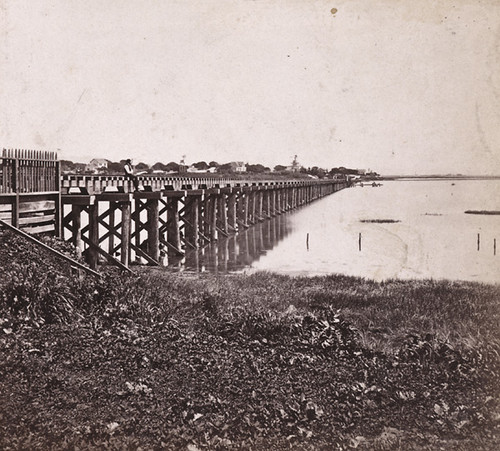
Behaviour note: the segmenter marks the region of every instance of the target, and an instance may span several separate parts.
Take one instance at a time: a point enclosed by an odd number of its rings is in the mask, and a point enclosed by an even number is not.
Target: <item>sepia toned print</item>
[[[0,0],[1,111],[0,153],[0,449],[267,450],[495,450],[500,448],[500,260],[497,254],[500,214],[500,45],[500,5],[497,1],[323,0],[106,0]]]

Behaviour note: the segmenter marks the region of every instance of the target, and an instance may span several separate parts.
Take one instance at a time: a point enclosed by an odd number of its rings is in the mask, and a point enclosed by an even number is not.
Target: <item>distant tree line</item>
[[[336,176],[357,176],[361,175],[370,176],[379,176],[374,172],[365,173],[363,170],[341,167],[335,167],[330,169],[322,168],[317,166],[309,167],[305,167],[297,165],[277,165],[272,168],[259,164],[244,164],[244,171],[235,169],[235,163],[231,162],[220,164],[215,161],[200,161],[190,165],[190,172],[196,171],[201,172],[205,171],[228,175],[243,172],[251,174],[276,174],[291,177],[330,178]],[[92,160],[90,164],[80,163],[76,163],[69,160],[61,160],[61,169],[63,173],[114,175],[123,174],[123,167],[126,160],[121,160],[118,162],[107,160]],[[187,166],[172,161],[166,164],[161,162],[157,162],[151,166],[143,162],[135,163],[134,168],[137,173],[151,174],[164,173],[176,173],[188,171]],[[102,163],[99,165],[91,165],[96,161]]]

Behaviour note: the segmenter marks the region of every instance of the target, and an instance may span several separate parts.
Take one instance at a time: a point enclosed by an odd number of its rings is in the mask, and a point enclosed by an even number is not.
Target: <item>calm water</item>
[[[452,279],[500,283],[500,216],[463,214],[465,210],[500,210],[500,180],[490,181],[404,181],[383,182],[383,186],[375,188],[370,186],[350,188],[329,196],[300,209],[255,226],[230,239],[226,239],[199,252],[188,254],[179,267],[187,270],[220,272],[237,271],[250,272],[264,270],[293,275],[318,275],[339,273],[381,280],[389,278],[417,278]],[[373,220],[391,220],[400,222],[386,223],[361,222]],[[499,248],[494,256],[494,238]]]

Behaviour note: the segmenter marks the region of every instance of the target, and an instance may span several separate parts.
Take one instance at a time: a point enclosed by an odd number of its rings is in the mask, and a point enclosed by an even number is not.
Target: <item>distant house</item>
[[[231,162],[230,165],[231,167],[231,171],[236,172],[241,172],[239,173],[246,172],[246,166],[244,162],[240,162],[240,161],[238,162]]]
[[[88,172],[96,172],[100,169],[107,169],[108,167],[109,161],[105,159],[92,159],[89,164],[85,166],[85,171]]]
[[[302,168],[302,166],[298,164],[294,165],[294,164],[291,165],[286,167],[286,171],[292,172],[295,173],[299,173]]]
[[[208,171],[204,169],[199,169],[197,168],[193,165],[192,165],[187,168],[186,172],[191,173],[205,173]]]
[[[188,166],[182,163],[180,164],[179,165],[178,173],[186,173],[188,170]]]
[[[187,168],[187,172],[190,173],[211,173],[215,173],[217,172],[217,168],[215,167],[210,167],[206,169],[198,169],[194,166],[191,166]]]

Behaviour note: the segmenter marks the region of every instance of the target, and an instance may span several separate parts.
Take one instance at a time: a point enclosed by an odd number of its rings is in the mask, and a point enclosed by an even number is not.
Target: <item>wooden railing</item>
[[[2,149],[0,155],[0,220],[5,221],[15,227],[31,233],[54,233],[59,236],[61,232],[61,218],[60,164],[55,152],[40,151],[20,149]]]
[[[56,152],[37,151],[33,150],[7,149],[3,149],[0,158],[0,193],[27,193],[50,192],[59,191],[60,181],[59,163]]]
[[[304,186],[308,185],[333,183],[331,179],[325,180],[300,179],[300,178],[286,180],[282,179],[252,179],[249,174],[247,179],[228,177],[219,177],[215,176],[207,177],[200,175],[181,176],[161,175],[142,175],[137,177],[140,186],[155,191],[161,191],[165,189],[173,189],[173,190],[222,188],[226,187],[261,185]],[[61,176],[61,187],[63,194],[67,194],[71,188],[81,188],[88,194],[99,194],[112,188],[117,188],[126,193],[135,191],[132,183],[125,175],[87,175],[65,174]],[[337,180],[337,182],[344,182],[344,180]]]

